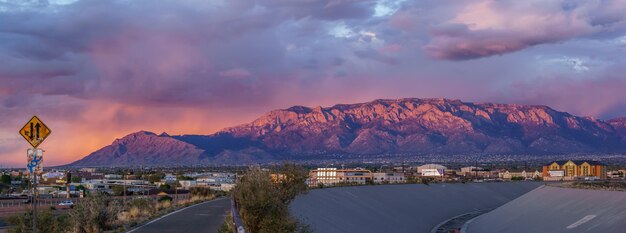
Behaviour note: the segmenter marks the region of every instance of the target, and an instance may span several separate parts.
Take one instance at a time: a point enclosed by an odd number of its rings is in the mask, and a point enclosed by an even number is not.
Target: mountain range
[[[332,155],[344,158],[365,158],[369,156],[419,155],[482,154],[528,154],[533,155],[579,153],[626,153],[626,117],[604,121],[589,117],[582,117],[558,111],[546,106],[534,105],[483,103],[471,103],[448,99],[428,99],[408,98],[379,100],[355,104],[340,104],[330,107],[311,107],[297,106],[271,111],[249,123],[225,129],[210,135],[172,135],[140,131],[116,140],[111,144],[69,165],[72,166],[124,166],[144,164],[153,166],[182,165],[211,165],[261,163],[284,160],[314,160]]]

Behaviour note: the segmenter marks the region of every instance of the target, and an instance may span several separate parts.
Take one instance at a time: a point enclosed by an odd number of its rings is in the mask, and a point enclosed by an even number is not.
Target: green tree
[[[73,183],[80,183],[82,180],[82,178],[78,176],[72,176],[71,181]]]
[[[278,170],[278,178],[272,179],[269,172],[258,169],[253,169],[245,174],[234,190],[234,197],[237,203],[243,222],[250,232],[267,233],[274,232],[272,233],[303,232],[308,231],[306,227],[300,224],[296,219],[289,215],[289,210],[288,205],[297,195],[305,191],[307,187],[304,182],[307,176],[307,172],[302,168],[291,164],[287,164]]]
[[[3,184],[5,184],[10,185],[11,183],[11,176],[7,174],[3,174],[0,179]]]
[[[111,190],[112,190],[114,195],[119,195],[117,196],[124,195],[124,186],[113,186],[112,188],[111,186]]]
[[[152,174],[148,176],[148,181],[152,183],[158,182],[166,176],[164,175],[166,174],[158,172],[160,173],[158,173]]]
[[[163,184],[159,186],[159,189],[162,190],[169,190],[171,188],[169,184]]]
[[[194,180],[194,178],[187,176],[181,175],[176,178],[179,180]]]

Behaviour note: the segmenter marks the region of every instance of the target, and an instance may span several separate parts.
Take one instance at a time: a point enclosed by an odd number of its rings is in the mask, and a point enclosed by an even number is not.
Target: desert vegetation
[[[308,227],[298,222],[295,218],[290,215],[288,205],[296,196],[306,191],[307,187],[305,181],[308,175],[307,170],[301,167],[289,164],[286,164],[279,168],[273,173],[269,171],[256,168],[252,169],[244,175],[234,190],[233,194],[243,222],[249,232],[264,233],[309,232]]]
[[[554,184],[549,185],[560,187],[562,187],[584,189],[604,190],[611,191],[626,191],[626,181],[572,181],[574,182],[569,182]]]
[[[55,214],[50,209],[46,209],[37,213],[37,226],[38,232],[55,233],[89,233],[112,232],[123,232],[139,224],[148,220],[172,211],[177,208],[187,206],[207,200],[226,195],[226,192],[211,190],[208,188],[193,188],[189,199],[177,200],[177,205],[174,205],[172,197],[166,196],[162,196],[157,199],[140,197],[128,198],[127,200],[116,198],[112,198],[107,195],[99,193],[94,193],[87,197],[82,199],[69,213],[59,214]],[[32,228],[33,210],[27,212],[14,215],[8,218],[8,223],[12,226],[9,231],[16,233],[21,233],[32,232]]]

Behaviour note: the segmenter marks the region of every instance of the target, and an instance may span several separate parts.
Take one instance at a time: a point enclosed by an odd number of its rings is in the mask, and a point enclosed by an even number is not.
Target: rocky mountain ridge
[[[212,135],[187,135],[173,136],[142,132],[135,133],[115,141],[112,145],[105,147],[74,163],[77,167],[95,164],[121,164],[138,161],[140,157],[143,163],[154,165],[175,162],[195,164],[223,164],[265,162],[287,159],[310,159],[331,154],[349,157],[356,156],[407,154],[501,154],[599,153],[615,153],[626,152],[626,117],[605,121],[587,117],[579,117],[544,106],[533,105],[479,103],[468,103],[458,100],[409,98],[405,99],[381,100],[356,104],[340,104],[330,107],[307,107],[299,106],[271,111],[249,123],[225,129]]]

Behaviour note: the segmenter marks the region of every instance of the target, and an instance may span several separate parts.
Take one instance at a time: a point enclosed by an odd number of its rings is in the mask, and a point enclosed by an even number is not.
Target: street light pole
[[[175,195],[174,206],[176,206],[178,201],[178,194],[177,189],[178,191],[177,186],[179,181],[178,180],[178,176],[177,178],[179,167],[179,160],[177,160],[177,165],[176,170],[174,189],[175,187]]]
[[[123,187],[123,194],[124,204],[126,204],[126,173],[124,170],[123,174],[123,178],[124,182]]]

